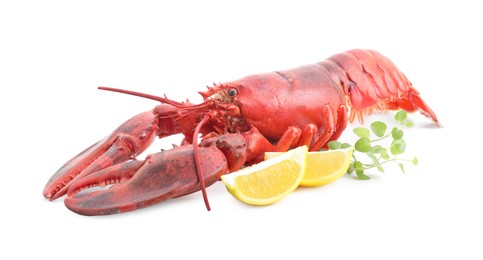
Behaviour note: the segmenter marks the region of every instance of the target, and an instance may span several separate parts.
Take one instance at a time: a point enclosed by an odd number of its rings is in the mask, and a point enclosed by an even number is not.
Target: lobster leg
[[[280,152],[284,152],[288,150],[292,147],[295,147],[297,143],[298,143],[300,139],[302,134],[302,130],[298,127],[294,126],[290,126],[284,133],[280,139],[278,140],[277,144],[274,149],[274,151]]]
[[[193,148],[190,144],[147,156],[145,161],[132,161],[112,166],[76,181],[71,185],[65,204],[70,210],[83,215],[106,215],[130,211],[152,205],[168,199],[183,196],[199,190],[200,186],[193,155]],[[199,147],[199,152],[204,182],[208,186],[216,182],[224,174],[228,171],[228,162],[223,152],[215,146]],[[119,183],[108,189],[100,190],[87,194],[77,192],[95,186],[102,186],[113,183]]]
[[[287,151],[290,147],[297,146],[307,145],[311,151],[315,151],[319,150],[323,147],[326,147],[328,142],[332,140],[336,140],[341,134],[346,127],[348,118],[346,105],[340,105],[336,111],[333,110],[331,106],[327,103],[322,110],[323,125],[319,130],[315,124],[308,124],[301,130],[297,126],[289,127],[277,144],[275,148],[276,151]],[[317,133],[321,131],[321,135]]]
[[[47,183],[42,194],[48,199],[53,200],[66,194],[72,182],[88,175],[115,164],[126,161],[142,153],[152,142],[157,134],[158,124],[158,117],[151,111],[147,111],[135,116],[124,123],[109,136],[88,148],[62,166],[50,179]]]
[[[298,142],[297,146],[301,146],[305,145],[308,147],[310,147],[315,136],[318,130],[317,126],[314,124],[307,124],[302,131],[301,137]]]
[[[316,141],[310,148],[310,151],[316,151],[320,149],[325,146],[335,131],[336,127],[336,117],[332,108],[328,104],[323,107],[322,112],[324,120],[323,123],[323,129],[324,131]]]
[[[348,124],[349,120],[348,110],[346,106],[347,105],[341,105],[338,107],[337,114],[337,120],[336,129],[332,136],[330,137],[329,142],[333,140],[337,140],[341,135],[342,133],[346,128]]]
[[[311,151],[315,151],[319,150],[323,147],[326,147],[328,142],[332,140],[336,140],[341,134],[344,129],[346,128],[348,119],[347,107],[344,105],[340,105],[335,112],[330,105],[326,103],[321,112],[323,120],[322,126],[319,130],[315,124],[306,124],[302,130],[296,126],[289,126],[287,129],[274,147],[268,150],[280,152],[284,152],[293,147],[307,145]]]

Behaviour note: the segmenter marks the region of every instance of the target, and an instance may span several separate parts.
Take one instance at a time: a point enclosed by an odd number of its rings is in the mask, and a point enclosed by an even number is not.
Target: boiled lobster
[[[210,209],[206,194],[206,187],[219,180],[220,176],[237,170],[244,166],[260,161],[265,151],[286,151],[297,146],[306,145],[312,150],[318,150],[326,146],[329,141],[337,139],[350,121],[375,111],[403,109],[409,112],[419,111],[439,125],[436,115],[421,98],[419,93],[390,60],[376,51],[355,49],[332,56],[321,62],[292,69],[248,76],[235,81],[215,85],[204,92],[199,92],[204,99],[203,103],[177,102],[170,99],[136,92],[104,87],[99,89],[120,92],[156,100],[162,103],[151,110],[137,115],[125,122],[110,135],[85,150],[62,166],[49,180],[43,192],[46,198],[53,200],[66,194],[65,203],[68,208],[82,215],[102,215],[130,211],[201,190],[208,210]],[[152,143],[156,136],[161,138],[175,134],[184,134],[181,146],[147,156],[145,160],[134,159]],[[88,188],[113,184],[109,189],[79,192]]]

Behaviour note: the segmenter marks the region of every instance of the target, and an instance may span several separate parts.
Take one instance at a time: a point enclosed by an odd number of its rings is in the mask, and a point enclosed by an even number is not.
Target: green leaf
[[[405,173],[404,166],[402,163],[398,163],[399,167],[403,173]]]
[[[375,154],[377,154],[381,153],[382,149],[382,146],[380,145],[375,145],[371,147],[370,152],[371,152]]]
[[[378,160],[374,154],[370,152],[366,153],[366,155],[375,163],[379,163]]]
[[[353,163],[351,162],[349,165],[347,172],[347,174],[350,174],[354,172],[355,171]]]
[[[356,171],[356,174],[358,178],[362,180],[367,180],[371,178],[363,173],[365,172],[363,170],[361,171]]]
[[[359,171],[364,170],[363,167],[362,163],[359,161],[355,161],[353,164],[354,170]]]
[[[395,120],[399,122],[404,122],[404,121],[407,117],[407,112],[403,110],[398,111],[395,115]]]
[[[327,144],[329,148],[329,149],[334,150],[342,148],[342,143],[338,141],[331,141]]]
[[[412,162],[416,167],[418,165],[418,161],[417,157],[414,157],[412,161]]]
[[[381,165],[377,164],[379,165],[376,165],[376,167],[380,172],[384,172],[384,170]]]
[[[353,132],[358,136],[362,138],[363,137],[369,138],[370,134],[370,132],[367,128],[363,127],[357,127],[353,129]]]
[[[372,123],[371,124],[370,126],[372,131],[376,136],[380,137],[383,137],[387,129],[387,125],[383,122],[379,121],[376,121]]]
[[[391,144],[390,149],[392,154],[394,155],[398,155],[404,153],[406,146],[405,141],[402,139],[397,139],[399,140],[394,140]]]
[[[388,153],[386,148],[382,148],[381,151],[381,157],[386,160],[389,160],[390,158],[389,154]]]
[[[353,165],[354,165],[355,172],[359,179],[365,180],[370,179],[369,176],[365,175],[364,173],[364,169],[362,163],[359,161],[355,161]]]
[[[379,160],[377,158],[373,153],[369,152],[368,151],[367,156],[370,157],[376,167],[380,172],[384,172],[384,171],[381,165],[380,164]]]
[[[414,124],[412,122],[406,121],[405,120],[404,125],[408,128],[414,127],[413,126]]]
[[[398,127],[394,127],[391,132],[392,136],[394,140],[398,140],[402,138],[404,134],[402,130],[401,131]]]
[[[357,151],[365,153],[370,151],[371,147],[370,141],[369,138],[365,137],[361,137],[355,144],[355,148]]]
[[[348,143],[342,143],[342,149],[344,149],[352,147],[352,145]]]

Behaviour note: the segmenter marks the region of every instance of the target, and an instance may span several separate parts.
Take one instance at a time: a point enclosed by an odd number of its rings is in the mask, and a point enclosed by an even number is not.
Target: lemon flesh
[[[353,147],[349,147],[349,148],[334,150],[315,152],[309,152],[307,158],[306,172],[300,183],[301,186],[320,186],[328,184],[338,179],[346,173],[352,157]],[[285,153],[271,152],[269,153],[265,153],[265,159],[267,160],[284,154]]]
[[[230,193],[239,200],[245,203],[255,205],[266,205],[274,203],[280,200],[289,194],[298,187],[306,171],[306,163],[308,151],[307,146],[302,146],[289,151],[273,158],[245,168],[233,173],[221,176],[221,179]]]

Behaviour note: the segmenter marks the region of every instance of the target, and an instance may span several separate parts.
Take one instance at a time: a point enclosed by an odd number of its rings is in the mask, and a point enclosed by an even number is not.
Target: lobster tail
[[[367,50],[356,49],[334,55],[318,64],[325,68],[331,78],[342,90],[347,96],[347,102],[351,110],[349,118],[352,123],[356,115],[361,122],[364,114],[369,114],[375,111],[404,109],[409,112],[419,111],[424,115],[433,120],[436,124],[440,125],[438,120],[435,114],[432,110],[421,98],[418,91],[412,87],[411,83],[406,77],[388,58],[373,50]]]
[[[418,91],[412,87],[408,92],[400,96],[400,97],[388,100],[385,104],[385,110],[393,110],[402,109],[408,112],[414,112],[418,111],[427,117],[433,120],[437,125],[441,127],[441,125],[432,109],[428,106],[420,96]]]

